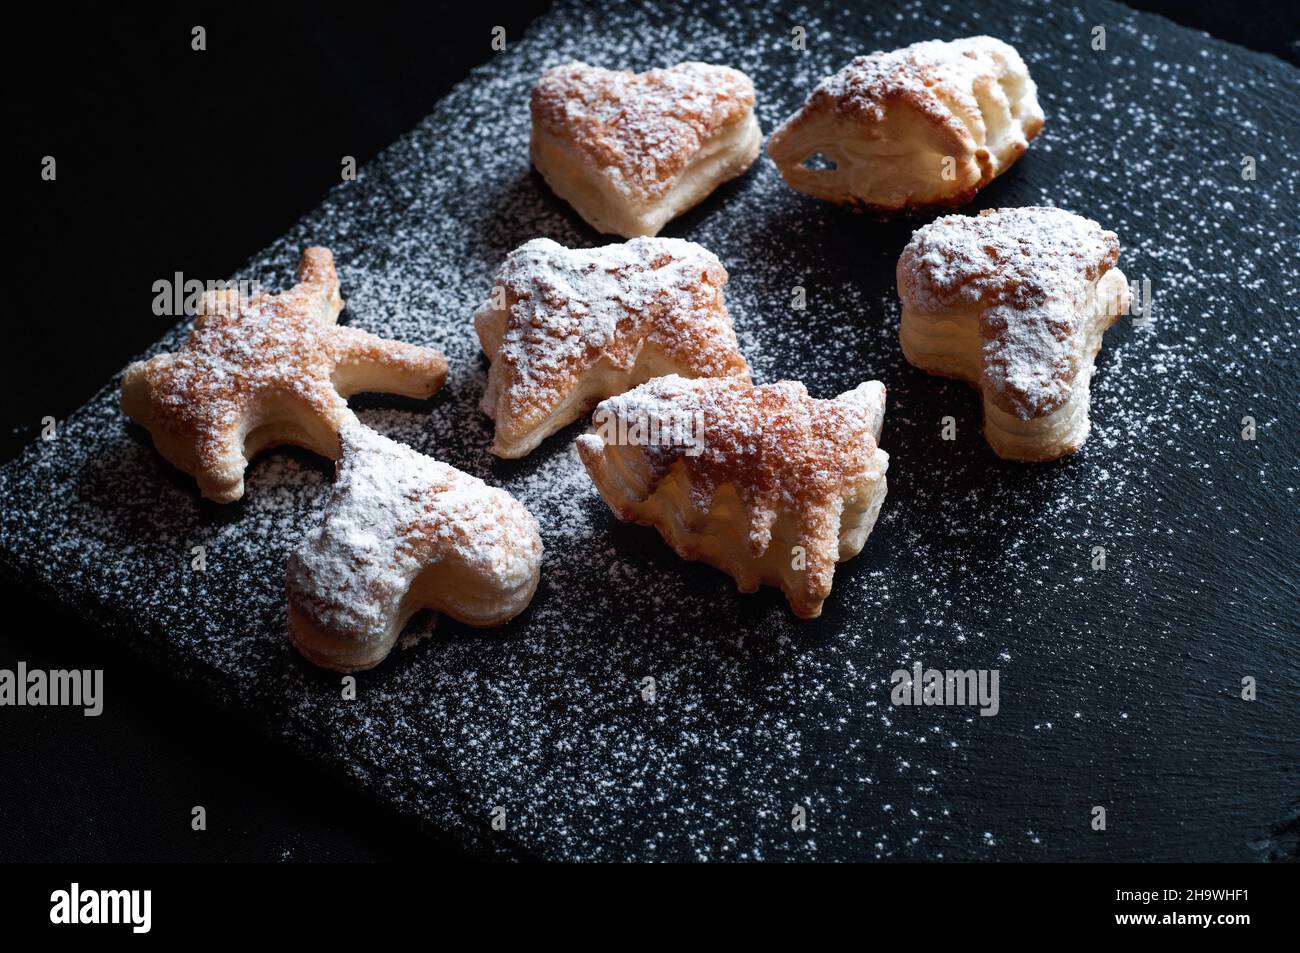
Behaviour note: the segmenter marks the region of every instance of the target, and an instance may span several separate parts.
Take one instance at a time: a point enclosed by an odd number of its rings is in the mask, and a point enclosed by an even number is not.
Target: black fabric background
[[[361,165],[423,116],[471,67],[488,59],[493,25],[517,38],[547,3],[495,3],[481,10],[436,1],[402,8],[181,4],[164,11],[119,6],[35,11],[9,24],[10,56],[5,61],[9,251],[6,257],[8,311],[0,357],[9,391],[0,408],[0,460],[10,459],[39,432],[41,417],[67,415],[172,323],[128,302],[148,301],[153,280],[177,270],[196,276],[228,275],[316,204],[339,177],[339,155],[353,155]],[[66,612],[0,581],[10,623],[0,629],[0,667],[103,668],[107,703],[104,715],[92,721],[68,709],[4,709],[0,717],[0,860],[376,860],[463,857],[462,847],[384,815],[300,758],[265,740],[249,725],[178,689]],[[1296,7],[1290,4],[1135,2],[1187,26],[1300,63]],[[38,180],[40,158],[58,156],[58,189]],[[208,810],[208,831],[190,831],[190,810],[199,803]],[[190,28],[207,27],[208,52],[190,52]]]

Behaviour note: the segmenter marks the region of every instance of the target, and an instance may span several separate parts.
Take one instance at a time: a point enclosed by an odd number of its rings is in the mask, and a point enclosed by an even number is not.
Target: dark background
[[[36,438],[42,417],[68,415],[173,323],[151,313],[152,283],[177,271],[202,279],[227,277],[315,205],[338,180],[340,156],[353,155],[360,166],[417,122],[450,87],[491,55],[490,30],[500,24],[515,39],[549,3],[494,3],[478,12],[461,4],[425,2],[409,8],[179,5],[165,11],[106,6],[25,14],[9,26],[10,55],[5,61],[9,232],[7,317],[0,361],[11,387],[0,409],[0,462]],[[5,709],[0,719],[0,860],[238,860],[401,859],[460,856],[462,848],[386,815],[301,758],[262,738],[256,728],[169,683],[70,614],[0,581],[12,621],[0,635],[0,667],[103,668],[107,703],[103,716],[87,721],[77,709]],[[1133,2],[1183,24],[1300,64],[1296,5]],[[206,833],[189,830],[192,805],[240,804],[238,818],[210,810]],[[207,29],[207,51],[190,50],[190,29],[198,23]],[[42,155],[58,159],[57,182],[39,180]]]

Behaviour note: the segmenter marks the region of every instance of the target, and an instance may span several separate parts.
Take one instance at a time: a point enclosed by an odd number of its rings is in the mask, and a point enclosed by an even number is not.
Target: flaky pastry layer
[[[1027,68],[1015,48],[991,37],[981,36],[948,42],[932,41],[858,58],[819,85],[799,110],[771,136],[767,150],[790,186],[824,200],[854,205],[881,214],[962,204],[1016,161],[1043,126],[1043,115]]]
[[[888,456],[877,445],[883,422],[885,393],[880,382],[869,382],[832,400],[814,400],[797,381],[757,386],[734,380],[691,380],[665,376],[599,405],[593,417],[598,431],[578,438],[578,453],[601,495],[620,519],[653,526],[682,558],[704,561],[732,575],[742,592],[754,592],[761,583],[781,588],[796,616],[815,619],[832,588],[835,564],[860,553],[876,520],[887,489]],[[673,441],[654,441],[653,434],[675,434]]]

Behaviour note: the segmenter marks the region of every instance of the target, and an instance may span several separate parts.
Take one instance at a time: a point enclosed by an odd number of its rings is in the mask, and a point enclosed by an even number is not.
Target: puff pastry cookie
[[[578,454],[603,498],[621,520],[655,526],[680,557],[707,562],[733,576],[742,592],[754,592],[761,583],[782,588],[795,615],[815,619],[831,590],[835,564],[859,553],[876,521],[886,490],[887,454],[877,447],[884,416],[885,388],[874,380],[829,401],[810,398],[802,383],[787,381],[758,387],[732,379],[687,379],[668,375],[600,404],[593,418],[598,431],[578,438]]]
[[[196,478],[203,497],[229,503],[244,495],[243,475],[249,460],[266,447],[292,443],[337,460],[340,453],[337,432],[352,415],[344,398],[357,392],[378,391],[422,398],[437,392],[447,376],[447,361],[438,351],[384,339],[361,330],[335,325],[343,305],[332,255],[327,248],[307,248],[299,264],[299,284],[285,293],[241,299],[236,291],[208,292],[188,339],[179,350],[129,365],[122,382],[121,407],[129,417],[149,430],[162,457]]]
[[[543,549],[536,521],[526,508],[507,492],[386,438],[351,420],[343,424],[340,435],[344,454],[322,525],[310,533],[289,561],[286,576],[289,639],[310,662],[344,673],[373,668],[389,654],[410,617],[419,609],[433,609],[474,627],[504,624],[528,606],[538,584]]]
[[[492,295],[473,317],[481,345],[491,364],[481,408],[495,421],[494,454],[509,458],[524,456],[544,439],[589,411],[599,400],[623,392],[651,378],[674,373],[689,377],[733,377],[749,382],[749,368],[740,351],[723,295],[728,275],[716,257],[701,246],[680,239],[642,238],[594,249],[568,249],[548,239],[531,240],[511,253],[499,270]]]
[[[1077,450],[1089,435],[1089,384],[1104,331],[1129,309],[1130,294],[1126,278],[1115,265],[1120,251],[1117,236],[1093,221],[1056,208],[1028,207],[988,210],[975,217],[948,216],[917,230],[898,261],[897,280],[902,306],[900,341],[906,360],[929,373],[962,379],[980,388],[983,395],[985,437],[996,454],[1005,459],[1046,462]]]
[[[727,67],[691,62],[641,73],[609,70],[577,62],[547,69],[531,92],[531,160],[556,194],[569,203],[594,229],[627,237],[654,235],[670,220],[699,203],[719,185],[744,173],[756,158],[762,137],[753,109],[755,99],[752,81],[743,73]]]
[[[1006,43],[984,35],[949,42],[931,41],[856,58],[842,70],[821,82],[798,112],[773,134],[767,149],[789,185],[823,200],[852,204],[880,214],[964,203],[1017,160],[1043,126],[1044,118],[1036,97],[1036,86],[1018,52]],[[827,161],[819,165],[814,161],[819,155]]]

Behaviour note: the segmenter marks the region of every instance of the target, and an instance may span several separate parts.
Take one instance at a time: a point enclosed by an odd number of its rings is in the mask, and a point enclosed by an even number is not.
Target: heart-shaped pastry
[[[547,69],[531,92],[531,160],[553,190],[597,230],[627,237],[655,235],[669,221],[699,203],[719,185],[746,172],[756,157],[763,137],[753,111],[755,96],[752,82],[742,71],[693,61],[642,73],[609,70],[577,62]]]

